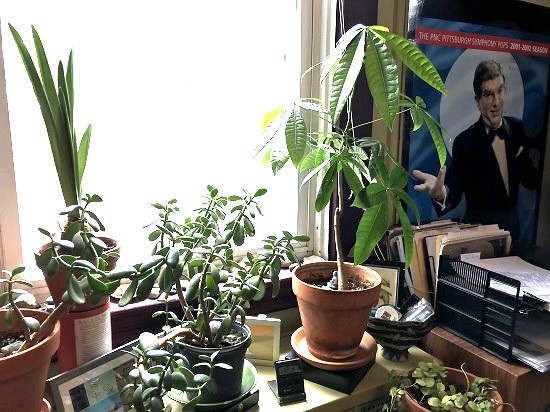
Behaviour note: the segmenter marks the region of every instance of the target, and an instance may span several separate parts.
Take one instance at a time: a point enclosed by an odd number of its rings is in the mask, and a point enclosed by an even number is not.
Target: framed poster
[[[453,143],[457,136],[475,125],[480,118],[480,108],[473,88],[474,72],[481,61],[494,60],[500,64],[506,82],[501,95],[492,98],[504,101],[502,116],[519,119],[522,123],[531,153],[529,155],[535,167],[542,173],[547,133],[550,53],[550,31],[547,23],[550,18],[550,8],[534,5],[519,1],[493,1],[475,2],[468,0],[428,0],[418,3],[409,10],[409,36],[435,65],[446,85],[449,95],[442,97],[414,75],[409,78],[407,84],[407,94],[422,97],[427,104],[429,112],[441,123],[447,151],[447,173],[453,162]],[[521,218],[514,241],[532,243],[536,231],[540,194],[540,188],[528,188],[520,182],[516,189],[509,189],[511,206]],[[404,162],[409,171],[417,169],[436,176],[439,170],[438,158],[434,146],[427,143],[431,139],[427,131],[422,129],[412,133],[412,124],[405,127]],[[438,216],[435,206],[426,194],[414,190],[413,186],[421,182],[410,179],[407,191],[419,208],[422,221],[452,218],[462,220],[468,213],[464,196],[457,206]],[[515,171],[508,168],[510,182]],[[488,169],[479,167],[479,176]]]
[[[138,341],[132,341],[70,371],[65,372],[47,380],[47,388],[57,412],[125,412],[131,409],[130,402],[121,395],[120,391],[129,381],[128,375],[133,366],[135,358],[122,350],[131,350],[132,346],[136,345]]]

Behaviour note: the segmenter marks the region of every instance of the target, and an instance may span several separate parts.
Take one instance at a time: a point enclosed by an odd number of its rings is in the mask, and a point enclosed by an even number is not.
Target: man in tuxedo
[[[457,206],[464,193],[466,201],[466,210],[463,222],[488,224],[497,223],[500,227],[510,231],[513,239],[518,236],[519,228],[517,206],[518,189],[520,182],[526,189],[537,189],[540,179],[540,172],[533,165],[529,156],[529,148],[521,119],[503,116],[505,97],[505,77],[498,62],[491,60],[480,62],[476,68],[473,83],[476,103],[480,112],[480,119],[454,139],[451,165],[448,171],[443,166],[437,177],[414,169],[412,175],[424,182],[413,187],[415,190],[426,193],[431,196],[436,212],[441,216]]]

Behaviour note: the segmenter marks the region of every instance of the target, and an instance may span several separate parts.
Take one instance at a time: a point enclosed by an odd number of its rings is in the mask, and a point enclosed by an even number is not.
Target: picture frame
[[[120,412],[128,412],[131,408],[130,402],[121,395],[120,391],[129,381],[128,375],[133,366],[135,358],[123,350],[131,351],[132,347],[138,344],[136,339],[74,369],[55,376],[47,380],[47,386],[48,396],[57,412],[101,412],[105,411]]]
[[[246,352],[245,356],[252,364],[257,365],[272,366],[275,361],[279,360],[280,354],[280,338],[281,320],[277,318],[270,318],[265,315],[257,316],[246,316],[246,324],[251,329],[252,337],[252,342]]]
[[[400,278],[401,269],[397,266],[367,264],[368,266],[377,272],[381,276],[382,280],[380,296],[377,306],[387,304],[399,307],[401,303],[400,294]]]
[[[404,262],[386,261],[370,258],[363,265],[367,266],[379,273],[382,279],[380,298],[376,306],[387,304],[393,305],[399,308],[404,304],[411,295],[405,279],[405,269]]]

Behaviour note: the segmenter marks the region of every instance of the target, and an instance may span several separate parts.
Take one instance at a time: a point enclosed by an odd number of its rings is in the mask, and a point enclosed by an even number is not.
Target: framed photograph
[[[61,412],[125,412],[131,409],[130,402],[121,395],[120,391],[129,381],[128,375],[133,366],[134,358],[121,350],[129,350],[137,344],[136,340],[103,355],[72,370],[58,375],[47,380],[47,388],[56,411]]]
[[[281,320],[277,318],[270,318],[261,316],[246,316],[246,325],[248,325],[252,333],[252,342],[246,353],[245,357],[253,364],[258,365],[264,365],[273,366],[274,361],[279,360],[280,352],[280,334]]]

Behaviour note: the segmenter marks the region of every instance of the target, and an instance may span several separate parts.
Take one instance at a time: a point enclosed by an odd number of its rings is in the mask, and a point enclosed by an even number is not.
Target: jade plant
[[[292,243],[308,241],[307,236],[295,236],[284,230],[280,236],[268,236],[264,241],[263,248],[255,255],[248,253],[240,259],[235,256],[234,247],[243,245],[247,237],[256,235],[253,219],[263,211],[256,200],[266,193],[266,189],[259,189],[253,193],[246,191],[239,195],[222,196],[216,188],[208,186],[203,205],[196,210],[196,216],[178,222],[175,216],[179,210],[175,198],[165,204],[152,204],[158,213],[158,220],[150,224],[153,229],[148,238],[154,243],[153,252],[148,259],[130,271],[125,271],[124,275],[130,279],[130,283],[119,303],[122,307],[134,299],[140,301],[148,297],[153,287],[157,285],[165,297],[166,311],[153,314],[164,316],[167,331],[175,326],[190,327],[194,334],[185,336],[189,342],[200,346],[217,347],[231,330],[231,324],[237,320],[245,323],[245,311],[251,302],[263,299],[266,289],[266,279],[271,279],[272,295],[276,296],[280,288],[279,274],[284,260],[297,260]],[[174,290],[177,294],[183,313],[181,319],[168,309],[168,295]]]
[[[18,351],[25,350],[41,341],[49,332],[55,323],[75,305],[82,304],[88,300],[94,303],[113,294],[119,286],[124,273],[109,271],[108,259],[118,258],[118,253],[109,250],[108,246],[95,233],[105,229],[97,215],[89,209],[90,205],[103,201],[99,195],[87,195],[82,198],[82,205],[72,205],[60,214],[68,216],[68,223],[60,235],[39,227],[40,232],[48,237],[49,241],[44,249],[36,258],[37,266],[44,271],[46,277],[57,277],[63,271],[68,275],[62,282],[60,299],[47,319],[41,325],[35,320],[23,319],[26,328],[24,332],[25,340]],[[13,302],[16,295],[29,292],[16,285],[32,287],[32,284],[20,276],[24,271],[24,267],[19,267],[7,272],[7,278],[0,281],[7,284],[7,290],[0,294],[0,307],[7,305],[8,314],[5,319],[9,323],[16,317],[22,318],[21,312]]]
[[[130,371],[127,385],[122,389],[121,394],[131,401],[134,410],[138,412],[146,411],[159,412],[170,410],[169,406],[165,406],[165,394],[174,389],[186,394],[186,401],[181,410],[189,411],[196,407],[200,400],[202,391],[213,378],[212,374],[215,368],[231,369],[230,365],[216,361],[217,351],[210,355],[202,355],[201,363],[194,365],[190,365],[189,361],[182,353],[180,341],[174,338],[182,333],[176,329],[175,333],[168,334],[161,337],[147,332],[141,334],[138,343],[129,352],[135,359],[134,368]],[[205,374],[203,369],[197,372],[197,368],[205,368],[209,374]]]
[[[414,213],[419,224],[419,213],[411,197],[404,191],[409,175],[376,137],[361,135],[358,130],[365,124],[353,124],[352,99],[361,72],[365,76],[371,95],[385,125],[390,131],[394,127],[398,113],[408,112],[412,118],[415,131],[424,126],[428,128],[438,153],[441,166],[445,163],[446,151],[439,124],[428,111],[421,97],[411,98],[400,93],[400,79],[394,54],[415,74],[441,93],[446,94],[446,88],[433,64],[412,42],[391,32],[387,27],[358,24],[347,31],[339,40],[334,50],[320,65],[320,73],[314,65],[304,76],[315,76],[313,81],[329,83],[329,102],[307,97],[274,109],[265,115],[262,122],[263,140],[258,151],[271,166],[274,175],[288,162],[305,174],[302,186],[317,174],[321,181],[315,201],[315,209],[318,213],[327,207],[334,191],[337,195],[334,217],[334,231],[338,268],[338,289],[348,289],[348,281],[343,268],[344,257],[342,247],[340,222],[343,214],[344,182],[349,186],[353,195],[353,206],[362,210],[362,217],[358,225],[354,250],[354,264],[360,264],[366,260],[389,226],[391,207],[395,209],[403,228],[406,254],[406,265],[409,266],[412,258],[412,228],[404,206],[408,206]],[[323,124],[319,129],[310,129],[310,125]]]
[[[389,400],[383,410],[388,412],[397,411],[404,411],[403,397],[407,391],[420,406],[432,411],[495,412],[500,403],[489,395],[497,389],[496,385],[497,381],[487,378],[477,377],[471,382],[462,365],[461,369],[468,383],[467,387],[461,387],[448,382],[447,377],[448,371],[443,365],[436,361],[428,362],[421,361],[414,370],[409,371],[391,370],[390,375],[390,383]]]
[[[237,339],[232,332],[234,323],[246,324],[246,312],[251,302],[263,299],[266,291],[266,279],[270,280],[274,297],[280,289],[279,275],[284,261],[297,261],[292,243],[308,241],[307,236],[295,236],[284,230],[280,236],[267,236],[261,249],[256,254],[248,253],[240,258],[235,255],[234,248],[243,245],[247,238],[255,235],[254,217],[263,214],[257,200],[266,193],[265,189],[226,196],[221,195],[216,187],[208,186],[203,203],[192,218],[177,219],[179,208],[175,199],[164,204],[156,203],[152,205],[158,213],[158,219],[149,225],[152,229],[148,239],[154,243],[151,257],[131,270],[118,273],[131,280],[118,305],[124,306],[134,300],[140,301],[147,298],[156,284],[159,289],[166,308],[152,315],[164,317],[164,328],[159,336],[146,332],[140,335],[139,344],[133,351],[136,361],[136,369],[131,375],[133,382],[129,385],[133,392],[132,402],[136,410],[154,410],[153,405],[164,405],[163,394],[171,388],[185,390],[190,398],[186,408],[191,408],[198,400],[201,388],[211,380],[204,372],[195,376],[185,358],[173,351],[183,343],[201,347],[219,348],[231,345]],[[174,290],[177,295],[182,315],[169,310],[169,296]],[[228,366],[216,363],[213,356],[201,355],[209,370]],[[179,388],[174,382],[176,375]]]

